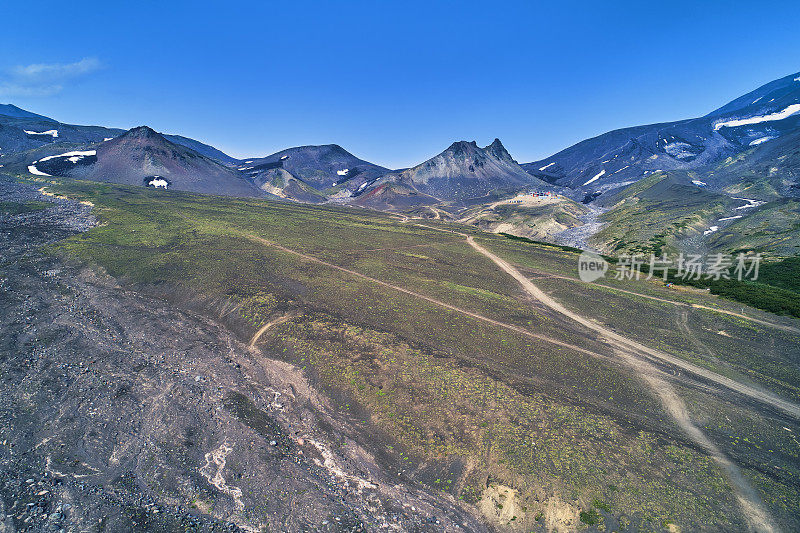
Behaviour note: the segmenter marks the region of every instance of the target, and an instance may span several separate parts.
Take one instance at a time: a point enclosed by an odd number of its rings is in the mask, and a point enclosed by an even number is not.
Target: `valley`
[[[501,142],[446,141],[406,168],[391,168],[362,159],[337,144],[306,144],[239,159],[201,141],[140,126],[129,129],[69,124],[8,104],[0,104],[0,428],[0,531],[227,531],[590,532],[796,531],[800,525],[800,72],[770,82],[700,117],[617,129],[579,142],[539,161],[519,163]],[[758,258],[758,277],[713,276],[707,265],[693,278],[668,267],[661,278],[646,258],[642,275],[625,275],[626,259],[688,255]],[[592,282],[580,279],[586,251],[607,270]]]
[[[381,529],[377,516],[406,530],[438,529],[444,521],[465,529],[540,530],[603,527],[656,530],[669,523],[687,530],[712,520],[723,528],[793,529],[797,486],[796,402],[800,401],[800,377],[795,370],[800,327],[794,319],[777,317],[696,291],[675,291],[645,280],[588,284],[574,281],[576,254],[549,245],[516,241],[445,222],[408,218],[351,208],[208,196],[39,176],[28,188],[32,199],[69,198],[90,205],[99,223],[52,246],[41,261],[68,262],[72,278],[115,288],[113,298],[131,297],[117,308],[149,309],[147,318],[113,319],[110,333],[119,338],[199,348],[154,348],[151,372],[176,369],[174,386],[164,376],[146,387],[171,392],[153,407],[166,416],[179,405],[193,425],[192,443],[165,444],[157,426],[137,425],[137,447],[114,450],[81,448],[81,460],[100,471],[74,471],[106,494],[117,459],[130,466],[133,484],[114,488],[114,499],[95,511],[120,524],[132,524],[119,497],[152,498],[164,520],[217,520],[204,527],[230,523],[243,529],[281,523],[287,529],[329,526],[335,530]],[[288,502],[294,488],[264,493],[281,480],[263,456],[244,453],[253,443],[291,458],[303,452],[293,483],[305,483],[298,503],[261,508],[259,498]],[[65,341],[48,337],[44,313],[30,341],[46,353]],[[24,432],[45,439],[64,426],[58,417],[37,415],[48,425]],[[347,505],[338,512],[318,503],[328,489]],[[142,463],[133,449],[163,449],[155,463]],[[113,352],[92,354],[93,365],[118,364]],[[129,328],[175,326],[181,331],[140,334]],[[398,485],[412,494],[401,509],[392,506]],[[35,445],[6,430],[17,450]],[[161,475],[171,469],[185,481],[174,487]],[[101,412],[89,411],[85,420],[108,425]],[[44,406],[28,399],[31,412],[44,413]],[[29,451],[46,459],[47,444]],[[136,377],[128,395],[147,383]],[[195,337],[206,330],[208,348]],[[5,263],[3,277],[10,280],[11,263]],[[56,196],[36,197],[36,188]],[[335,476],[329,489],[318,483]],[[179,501],[185,514],[172,512]]]

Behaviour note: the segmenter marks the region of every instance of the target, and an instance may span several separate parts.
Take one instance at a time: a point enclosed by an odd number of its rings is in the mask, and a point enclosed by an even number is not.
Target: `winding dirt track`
[[[764,320],[727,310],[694,303],[687,303],[645,294],[599,283],[595,283],[597,286],[624,293],[652,300],[670,304],[680,307],[702,309],[743,319],[755,323],[793,333],[800,333],[800,329],[795,327]],[[585,283],[578,278],[560,275],[542,271],[535,271],[536,273],[546,277],[560,279],[580,283]]]
[[[541,290],[513,266],[476,243],[473,237],[459,232],[417,224],[417,226],[462,236],[471,247],[489,259],[518,282],[528,294],[552,310],[569,318],[600,335],[614,348],[616,357],[632,368],[654,392],[667,412],[690,439],[703,448],[727,475],[731,483],[737,500],[752,530],[761,533],[775,533],[779,531],[755,491],[741,473],[738,467],[692,422],[685,405],[672,385],[663,378],[664,373],[655,366],[654,360],[676,366],[694,375],[780,410],[796,419],[800,419],[800,406],[763,391],[748,386],[627,338],[566,308]],[[475,313],[452,305],[442,301],[285,247],[256,235],[242,234],[248,239],[304,259],[409,295],[450,310],[524,335],[578,351],[594,357],[608,359],[608,356]],[[251,341],[251,347],[267,329],[291,317],[282,317],[263,326]]]
[[[569,310],[541,290],[515,268],[504,260],[493,254],[475,242],[472,236],[464,235],[471,246],[477,251],[490,259],[504,271],[516,279],[527,293],[551,309],[600,334],[615,346],[624,350],[642,354],[680,368],[697,376],[722,386],[753,399],[776,408],[795,418],[800,420],[800,407],[796,404],[780,398],[768,392],[756,389],[661,351],[643,345],[616,333],[610,329]]]
[[[622,336],[567,309],[536,286],[513,266],[476,243],[472,236],[465,236],[468,243],[477,251],[488,258],[519,282],[526,292],[551,309],[600,334],[618,349],[618,355],[648,384],[658,397],[667,412],[689,438],[706,450],[714,461],[722,468],[730,480],[737,500],[752,530],[758,532],[771,533],[779,531],[755,491],[743,476],[739,468],[692,422],[684,403],[672,385],[660,377],[656,368],[643,355],[655,358],[680,367],[694,374],[778,408],[796,417],[800,414],[800,407],[765,392],[756,390],[702,368],[693,365],[668,354],[655,350]]]
[[[293,317],[293,315],[284,315],[265,324],[254,334],[249,344],[249,348],[253,348],[261,336],[270,328],[276,325],[278,325],[287,321]]]
[[[244,234],[243,237],[263,245],[269,246],[304,259],[348,274],[420,299],[455,312],[483,321],[496,326],[511,330],[522,335],[554,344],[577,351],[593,357],[608,359],[608,356],[544,335],[534,333],[518,326],[501,322],[468,310],[457,307],[445,302],[391,283],[386,282],[358,272],[285,247],[256,235]],[[253,346],[260,336],[269,328],[286,320],[280,319],[266,324],[255,334],[249,345]]]

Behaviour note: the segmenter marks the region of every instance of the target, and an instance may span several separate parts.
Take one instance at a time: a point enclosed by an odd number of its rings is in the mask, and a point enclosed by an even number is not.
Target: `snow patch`
[[[800,104],[792,104],[785,108],[784,110],[766,115],[757,116],[744,119],[739,119],[722,122],[720,122],[714,125],[715,132],[724,127],[735,127],[744,125],[759,124],[757,123],[782,120],[796,113],[800,112]]]
[[[47,135],[57,139],[58,136],[58,130],[49,130],[42,132],[36,132],[27,130],[23,130],[26,134],[31,135]]]
[[[339,170],[337,171],[337,175],[341,176],[345,176],[349,173],[349,169],[342,169],[344,170]]]
[[[157,176],[146,184],[149,186],[151,186],[155,188],[162,188],[167,189],[168,185],[168,182],[164,179]]]
[[[704,182],[699,180],[692,180],[692,183],[697,186],[705,186],[708,184]]]
[[[605,175],[606,171],[605,170],[601,170],[601,172],[600,172],[590,179],[583,184],[583,186],[585,186],[597,180],[604,175]]]
[[[715,232],[719,230],[719,226],[713,225],[714,226],[710,226],[708,230],[704,231],[703,235],[705,236]]]
[[[69,158],[70,161],[74,163],[83,158],[89,156],[96,156],[96,150],[89,150],[87,151],[73,151],[57,155],[48,156],[37,161],[37,162],[41,162],[64,157]]]
[[[743,217],[743,215],[738,215],[734,216],[722,218],[719,219],[718,222],[726,221],[731,220],[738,219]]]
[[[548,164],[540,168],[539,167],[539,171],[543,171],[552,166],[556,164],[555,162],[552,162]]]
[[[683,159],[696,156],[696,154],[691,151],[692,145],[684,142],[673,142],[664,146],[664,149],[667,154],[678,159]]]
[[[280,157],[280,160],[284,160],[288,158],[290,156],[286,155],[284,155]]]
[[[613,176],[615,174],[630,167],[630,165],[627,165],[623,167],[612,173]]]
[[[766,203],[767,202],[762,201],[738,197],[734,197],[734,199],[740,200],[748,202],[748,204],[735,208],[738,210],[751,208],[757,207]]]
[[[35,163],[28,166],[28,172],[35,175],[44,176],[51,176],[48,174],[40,171],[36,168]]]
[[[109,141],[113,139],[113,137],[108,137],[110,138],[105,138],[104,137],[103,142],[105,142]]]
[[[767,137],[763,137],[755,140],[749,143],[749,146],[754,146],[766,142],[775,138],[776,137],[768,136]]]

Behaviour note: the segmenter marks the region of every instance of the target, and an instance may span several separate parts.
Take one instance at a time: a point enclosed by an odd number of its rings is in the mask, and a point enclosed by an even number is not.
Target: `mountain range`
[[[604,231],[593,231],[581,245],[608,252],[639,248],[640,239],[662,239],[640,233],[645,224],[628,227],[641,214],[633,205],[656,207],[641,199],[660,200],[666,218],[678,216],[669,209],[683,210],[683,205],[703,205],[688,215],[694,218],[665,237],[673,248],[683,248],[690,240],[694,247],[720,246],[718,235],[711,235],[728,225],[715,223],[715,216],[730,224],[768,207],[751,204],[750,211],[733,214],[710,209],[701,199],[742,198],[746,201],[792,203],[800,194],[798,141],[800,137],[800,72],[773,81],[724,105],[702,117],[615,130],[578,143],[540,161],[519,164],[498,139],[483,148],[473,141],[458,141],[430,159],[410,168],[394,170],[360,159],[337,144],[292,147],[264,157],[236,159],[207,144],[181,136],[161,134],[143,126],[132,130],[65,124],[9,104],[0,105],[0,161],[5,170],[174,189],[209,194],[279,198],[289,201],[345,204],[381,210],[479,223],[488,229],[564,242],[575,228],[589,224]],[[786,237],[780,253],[796,252],[800,243],[794,233]],[[545,194],[560,198],[558,206],[545,209],[534,200]],[[658,187],[650,192],[639,181],[657,175],[645,183]],[[672,187],[657,185],[667,178]],[[681,198],[668,197],[680,190]]]

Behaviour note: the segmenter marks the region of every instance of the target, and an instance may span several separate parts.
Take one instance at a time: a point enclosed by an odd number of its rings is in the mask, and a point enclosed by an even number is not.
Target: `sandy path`
[[[779,531],[755,491],[743,476],[740,470],[691,420],[685,404],[671,385],[659,376],[656,368],[639,354],[645,354],[681,367],[695,374],[786,411],[796,416],[800,413],[799,407],[766,393],[742,385],[734,381],[628,339],[567,309],[542,291],[512,266],[476,243],[472,236],[467,236],[467,242],[476,250],[490,259],[504,271],[516,279],[529,294],[553,310],[599,333],[618,348],[618,355],[648,384],[658,397],[665,409],[688,437],[708,452],[710,456],[723,470],[730,480],[737,500],[753,531],[769,533]]]
[[[727,310],[694,303],[683,302],[636,292],[595,282],[594,284],[611,290],[628,294],[652,300],[679,306],[706,310],[739,318],[752,322],[793,333],[800,334],[800,328],[764,320]],[[581,283],[585,283],[578,278],[530,269],[532,271],[543,276]]]
[[[458,232],[421,225],[419,226],[463,236],[474,249],[491,260],[519,283],[527,293],[551,309],[598,333],[616,348],[617,357],[630,366],[652,389],[667,412],[690,439],[707,451],[709,455],[723,470],[731,481],[735,495],[752,530],[757,532],[772,533],[779,531],[754,490],[742,475],[739,469],[691,420],[684,403],[670,383],[662,378],[663,374],[649,359],[655,359],[671,364],[695,375],[781,410],[800,420],[800,406],[779,398],[765,391],[758,390],[639,343],[616,333],[605,327],[569,310],[541,290],[513,266],[476,243],[472,237]],[[607,356],[549,337],[528,331],[520,327],[504,323],[452,305],[442,301],[285,247],[256,235],[244,234],[246,238],[307,260],[409,295],[450,310],[531,337],[572,349],[594,357],[607,358]],[[261,334],[274,324],[269,323],[262,327]]]
[[[270,328],[276,325],[278,325],[287,321],[293,317],[293,315],[285,315],[269,322],[263,325],[253,336],[249,344],[249,348],[253,348],[261,336]]]
[[[504,323],[465,309],[454,306],[445,302],[400,286],[383,281],[361,273],[282,246],[263,238],[245,233],[244,237],[259,243],[325,266],[400,292],[421,299],[438,306],[515,332],[529,337],[551,343],[583,353],[590,356],[609,360],[608,356],[541,334],[534,333],[516,325]],[[264,324],[254,337],[255,340],[269,328],[280,322]],[[250,346],[253,346],[255,341],[251,340]]]
[[[649,347],[618,334],[602,325],[571,311],[545,293],[509,263],[490,252],[475,242],[472,236],[466,236],[468,243],[476,250],[490,259],[504,271],[516,279],[529,294],[551,309],[573,320],[590,329],[599,333],[611,343],[624,350],[645,355],[667,363],[765,404],[774,407],[800,420],[800,406],[769,393],[743,384],[704,368],[695,365],[679,358]]]

